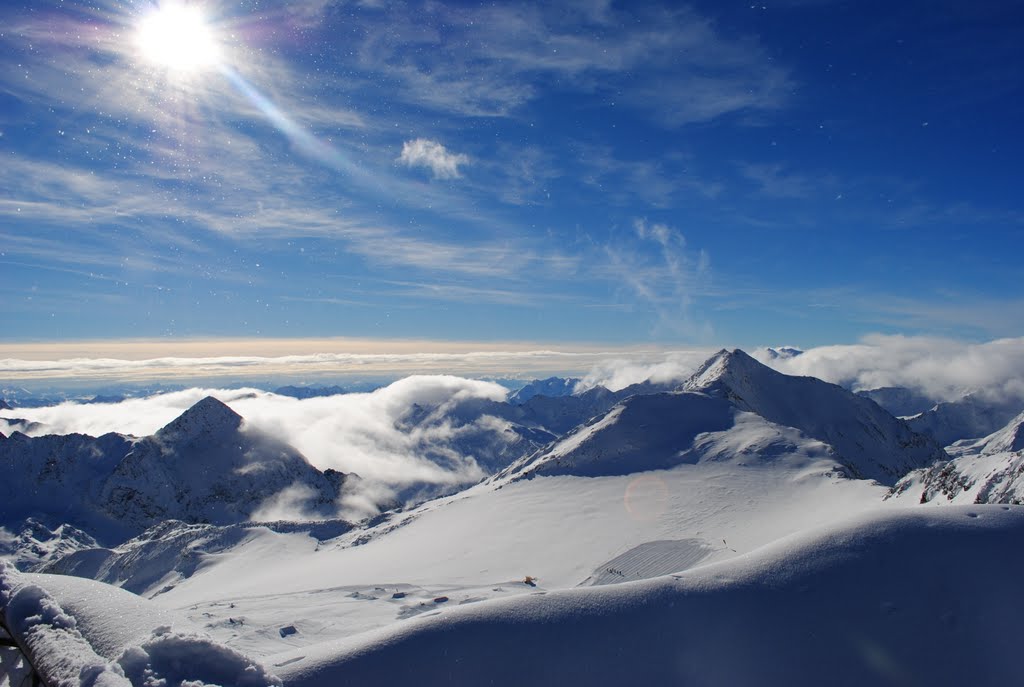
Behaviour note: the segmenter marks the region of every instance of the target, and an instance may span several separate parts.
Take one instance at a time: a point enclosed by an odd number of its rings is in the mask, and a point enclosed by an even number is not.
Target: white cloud
[[[479,376],[486,375],[524,377],[557,374],[578,374],[606,357],[623,355],[625,349],[568,348],[561,350],[514,342],[494,344],[373,340],[293,340],[269,341],[227,339],[223,341],[182,341],[164,345],[157,343],[58,344],[34,345],[0,344],[0,378],[9,381],[72,380],[81,381],[112,380],[117,381],[238,379],[259,376],[303,377],[310,375],[344,376],[351,375],[401,376],[410,374],[447,372]],[[632,352],[638,356],[658,355],[658,352]],[[282,355],[277,351],[290,349],[296,353]],[[236,351],[234,355],[220,355],[221,351]],[[166,355],[167,351],[177,349],[178,355]]]
[[[313,520],[321,518],[322,514],[307,511],[305,507],[310,501],[316,498],[317,494],[311,487],[299,483],[295,483],[267,499],[251,515],[252,521],[269,522],[287,520]]]
[[[953,400],[968,392],[979,390],[995,396],[1024,398],[1024,338],[999,339],[979,344],[941,338],[874,334],[863,338],[859,344],[824,346],[810,349],[801,355],[788,359],[770,360],[762,351],[756,354],[762,361],[787,374],[809,375],[859,390],[890,386],[902,386],[916,390],[938,400]]]
[[[598,386],[604,386],[614,392],[631,385],[648,381],[655,383],[668,383],[685,381],[708,357],[714,353],[714,349],[694,349],[690,350],[670,352],[664,355],[663,359],[647,362],[625,359],[606,360],[597,365],[577,383],[576,391],[580,392]]]
[[[41,408],[22,408],[1,413],[6,417],[21,417],[44,424],[36,433],[82,433],[98,436],[112,431],[140,436],[150,435],[206,396],[213,396],[226,403],[245,419],[244,429],[266,433],[290,443],[321,470],[331,468],[347,473],[355,472],[369,482],[388,485],[419,483],[447,485],[477,481],[485,475],[473,457],[461,455],[449,448],[451,440],[469,429],[453,425],[446,417],[446,411],[459,402],[471,399],[504,400],[507,389],[494,383],[442,375],[408,377],[370,393],[358,393],[300,400],[250,388],[229,390],[197,388],[110,404],[64,404]],[[303,499],[302,494],[288,493],[266,505],[266,512],[292,512]],[[428,420],[400,426],[413,413],[433,410]],[[478,429],[499,431],[484,420]],[[444,456],[444,461],[432,462],[430,455]]]
[[[536,98],[549,85],[598,97],[614,92],[616,102],[638,110],[662,124],[672,127],[711,120],[731,112],[776,110],[786,103],[794,86],[787,70],[773,61],[757,40],[720,30],[712,21],[683,6],[616,9],[605,3],[575,9],[562,3],[550,7],[504,4],[457,8],[438,3],[423,5],[393,5],[386,10],[386,20],[371,28],[359,54],[364,68],[401,82],[400,96],[419,105],[470,116],[504,116]],[[606,31],[614,23],[616,32]]]
[[[427,139],[417,138],[403,143],[402,151],[398,161],[409,167],[423,167],[431,170],[434,178],[441,179],[451,179],[461,177],[459,166],[469,164],[469,156],[449,152],[441,143]]]
[[[652,309],[657,317],[655,333],[666,332],[704,340],[710,335],[709,325],[696,319],[691,311],[694,296],[702,292],[710,278],[710,261],[706,251],[689,249],[682,234],[665,224],[650,223],[645,219],[636,219],[632,225],[636,240],[611,243],[605,246],[606,269],[608,278],[627,288],[640,303]]]

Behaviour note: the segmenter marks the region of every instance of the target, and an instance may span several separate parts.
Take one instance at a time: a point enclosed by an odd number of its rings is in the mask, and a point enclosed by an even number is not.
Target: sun
[[[135,36],[135,43],[141,54],[147,61],[176,73],[191,74],[215,67],[221,61],[221,50],[214,32],[200,7],[177,2],[162,2],[139,21]]]

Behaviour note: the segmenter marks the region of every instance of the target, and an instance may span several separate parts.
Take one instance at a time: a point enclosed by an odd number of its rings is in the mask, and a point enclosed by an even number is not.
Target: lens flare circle
[[[668,508],[669,496],[669,489],[664,480],[657,476],[649,475],[641,475],[630,482],[625,490],[623,501],[625,510],[631,519],[642,522],[656,521],[663,517]]]
[[[201,8],[197,6],[164,2],[142,17],[137,26],[135,42],[142,56],[148,61],[174,72],[192,73],[213,67],[220,62],[221,52],[215,35]]]

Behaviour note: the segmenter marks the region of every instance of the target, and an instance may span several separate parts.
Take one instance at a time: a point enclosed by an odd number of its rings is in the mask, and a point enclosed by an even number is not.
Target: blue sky
[[[810,0],[769,3],[512,3],[258,2],[194,2],[216,44],[217,58],[190,71],[171,67],[137,37],[157,3],[6,2],[0,5],[0,310],[3,341],[203,337],[348,337],[678,345],[847,343],[873,331],[984,340],[1020,334],[1024,319],[1020,250],[1024,245],[1020,161],[1024,155],[1024,10],[1016,2],[837,2]],[[194,36],[170,37],[171,61],[198,50]],[[170,34],[158,13],[154,32]]]

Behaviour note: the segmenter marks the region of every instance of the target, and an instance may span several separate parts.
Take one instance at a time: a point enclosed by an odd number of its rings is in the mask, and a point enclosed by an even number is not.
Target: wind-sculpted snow
[[[790,537],[733,560],[642,582],[534,594],[441,610],[377,632],[278,654],[268,659],[288,686],[417,684],[422,686],[462,684],[512,685],[722,685],[1015,684],[1020,675],[1017,649],[1024,636],[1020,621],[1024,608],[1017,574],[1024,562],[1024,508],[982,507],[902,510],[861,517],[837,528]]]
[[[33,667],[50,687],[196,687],[204,686],[281,687],[280,679],[268,672],[260,663],[189,628],[187,622],[125,591],[99,583],[47,575],[27,575],[19,573],[10,564],[0,563],[0,619],[26,653]]]
[[[660,540],[641,544],[599,566],[590,578],[581,584],[586,585],[596,585],[613,584],[656,577],[682,571],[693,567],[713,553],[715,549],[706,540],[694,538],[678,540]]]
[[[10,564],[0,561],[0,621],[26,655],[34,669],[50,687],[127,687],[131,684],[118,666],[98,655],[78,630],[75,618],[65,612],[44,589],[25,580]]]

